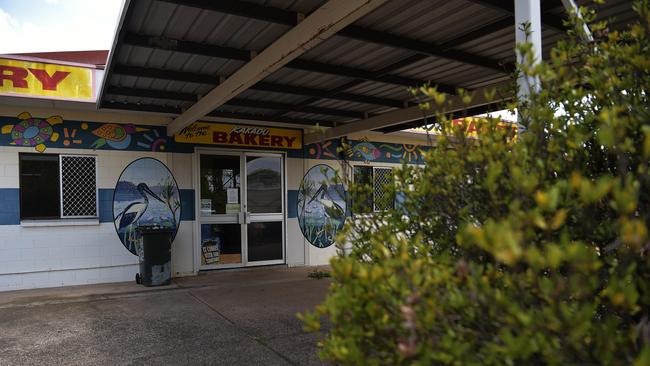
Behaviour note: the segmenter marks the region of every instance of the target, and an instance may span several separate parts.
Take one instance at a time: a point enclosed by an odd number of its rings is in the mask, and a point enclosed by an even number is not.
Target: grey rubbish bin
[[[171,283],[171,245],[173,230],[158,226],[145,225],[137,227],[141,238],[141,243],[138,249],[140,273],[136,274],[136,282],[145,286],[152,286],[167,285]]]

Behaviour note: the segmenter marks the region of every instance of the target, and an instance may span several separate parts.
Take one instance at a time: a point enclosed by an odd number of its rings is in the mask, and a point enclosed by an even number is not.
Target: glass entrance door
[[[284,172],[282,155],[276,154],[232,152],[200,152],[199,157],[199,178],[200,192],[198,201],[199,207],[199,252],[201,269],[222,268],[284,263]]]
[[[246,237],[247,245],[247,261],[251,263],[264,264],[283,260],[284,256],[283,233],[284,229],[283,214],[284,200],[282,158],[276,155],[246,154],[245,159],[246,164],[245,195],[245,215],[247,219]]]

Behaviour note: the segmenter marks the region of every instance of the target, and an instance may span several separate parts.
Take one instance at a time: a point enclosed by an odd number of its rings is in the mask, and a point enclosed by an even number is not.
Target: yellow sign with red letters
[[[480,138],[480,132],[479,127],[480,123],[485,123],[488,119],[481,117],[465,117],[452,120],[452,125],[464,128],[468,138]],[[503,129],[512,130],[516,139],[517,131],[517,125],[515,122],[511,122],[504,120],[502,120],[496,123],[496,129]],[[424,133],[439,134],[441,133],[439,129],[435,128],[428,130],[425,128],[420,127],[411,129],[408,131],[419,133]]]
[[[94,70],[90,68],[29,61],[0,58],[0,95],[22,96],[42,98],[93,101],[95,97],[94,86]]]
[[[175,135],[175,142],[184,143],[239,146],[267,148],[292,149],[298,149],[302,148],[302,131],[297,129],[288,129],[242,125],[213,123],[195,122]]]

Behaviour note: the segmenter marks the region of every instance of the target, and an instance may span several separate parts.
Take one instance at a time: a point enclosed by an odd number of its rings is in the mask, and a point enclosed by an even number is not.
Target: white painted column
[[[514,0],[516,33],[516,44],[528,42],[532,43],[535,59],[534,65],[541,61],[542,50],[541,29],[541,17],[540,0]],[[540,87],[538,79],[529,76],[521,75],[518,80],[519,94],[519,98],[527,98],[532,91],[538,91]],[[530,23],[529,29],[530,33],[527,38],[526,32],[523,28],[524,23]],[[524,63],[521,53],[517,52],[517,63]]]

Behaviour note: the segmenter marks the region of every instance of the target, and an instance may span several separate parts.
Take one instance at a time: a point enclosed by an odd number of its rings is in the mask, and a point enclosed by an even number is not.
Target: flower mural
[[[297,207],[299,225],[304,236],[312,245],[321,248],[328,247],[333,244],[336,233],[342,228],[345,221],[347,206],[345,196],[345,190],[342,184],[334,182],[335,170],[328,165],[320,164],[313,167],[304,175],[298,192]]]
[[[114,192],[113,205],[113,219],[118,236],[127,250],[137,255],[137,245],[140,239],[137,229],[138,225],[153,225],[174,230],[174,237],[180,224],[181,205],[180,200],[180,193],[173,175],[163,163],[156,159],[150,158],[142,158],[134,161],[127,166],[120,176]]]

